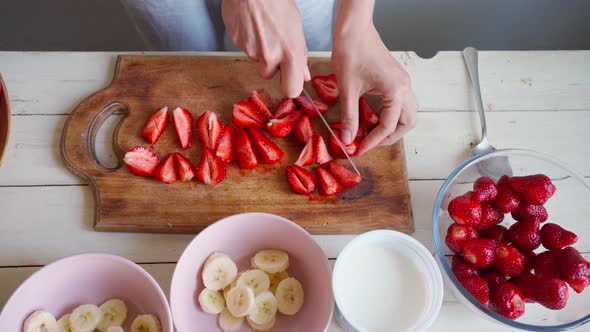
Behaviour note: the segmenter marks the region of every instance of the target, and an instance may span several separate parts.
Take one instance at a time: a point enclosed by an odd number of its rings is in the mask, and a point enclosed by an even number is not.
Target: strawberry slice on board
[[[167,184],[175,183],[178,179],[177,170],[176,172],[174,153],[171,153],[161,162],[155,170],[153,176],[156,179]]]
[[[328,151],[328,150],[325,144],[323,137],[319,135],[315,135],[313,139],[314,147],[314,152],[315,160],[318,164],[322,165],[328,162],[333,159]]]
[[[266,118],[257,111],[256,106],[249,101],[245,100],[234,104],[232,115],[232,121],[237,127],[248,128],[264,128],[266,124]]]
[[[312,173],[299,166],[296,165],[286,166],[286,171],[288,183],[292,191],[297,194],[302,195],[306,195],[312,193],[315,189],[317,182],[316,176]]]
[[[207,111],[198,118],[196,122],[196,126],[199,138],[202,146],[210,149],[214,151],[216,150],[222,135],[223,131],[223,125],[215,113],[210,111]]]
[[[313,127],[310,117],[305,114],[303,114],[297,121],[294,126],[293,131],[294,136],[297,141],[302,144],[306,144],[316,133]]]
[[[350,188],[355,186],[360,183],[362,179],[361,176],[349,170],[334,160],[330,160],[326,165],[327,170],[337,179],[337,181],[345,187]]]
[[[192,143],[193,129],[193,117],[189,111],[181,107],[178,107],[173,110],[172,115],[173,124],[183,150],[186,150],[191,147]]]
[[[282,150],[269,138],[261,131],[255,128],[249,128],[248,131],[252,139],[252,143],[258,153],[258,155],[264,164],[273,164],[279,162],[282,158],[284,154]]]
[[[270,134],[275,137],[279,138],[283,138],[289,136],[293,130],[296,122],[303,113],[300,111],[296,111],[280,119],[271,119],[267,124],[267,128]]]
[[[153,113],[149,118],[144,126],[142,130],[141,135],[149,144],[156,144],[160,137],[164,131],[167,125],[169,120],[168,111],[168,107],[163,107]]]
[[[320,75],[312,77],[312,83],[318,94],[323,101],[329,102],[333,102],[337,100],[339,95],[339,92],[336,77],[333,73],[328,75]]]
[[[215,186],[216,185],[223,181],[226,175],[226,167],[224,162],[219,158],[215,155],[213,151],[207,148],[204,148],[201,155],[201,158],[197,167],[196,174],[196,179],[202,183]]]
[[[260,88],[262,89],[254,90],[251,92],[248,100],[255,105],[257,110],[267,119],[272,119],[273,115],[269,109],[272,105],[272,99],[268,93],[264,89]]]
[[[124,162],[132,173],[139,176],[152,176],[154,172],[160,161],[154,152],[147,148],[140,146],[136,146],[126,152],[123,160]]]
[[[314,153],[314,149],[313,138],[307,142],[307,143],[301,152],[296,162],[295,161],[295,165],[300,166],[308,166],[313,164],[315,160]]]
[[[375,113],[374,113],[364,97],[360,97],[359,100],[359,105],[360,123],[365,126],[368,127],[372,127],[376,126],[379,122],[379,116]]]
[[[320,117],[314,109],[312,104],[306,96],[299,96],[294,99],[295,103],[299,106],[304,113],[313,119]],[[328,109],[328,104],[318,98],[314,98],[313,101],[320,113],[325,114]]]
[[[186,182],[190,181],[194,178],[196,174],[196,170],[194,166],[186,157],[179,153],[174,153],[175,163],[176,163],[176,167],[178,178],[178,180],[182,182]]]
[[[292,98],[284,98],[278,105],[274,111],[273,116],[276,119],[280,119],[292,113],[296,110],[296,106]]]
[[[328,196],[336,194],[340,192],[344,189],[343,187],[336,179],[331,173],[322,166],[317,167],[317,171],[319,182],[319,191],[321,195]]]
[[[342,149],[333,136],[330,136],[330,151],[332,152],[333,156],[339,159],[346,159],[346,156],[342,150]],[[360,138],[356,138],[352,143],[348,145],[344,145],[345,150],[348,155],[352,157],[357,155],[360,145]],[[334,130],[335,134],[340,136],[340,131]]]
[[[249,170],[253,169],[257,166],[259,162],[255,152],[254,147],[250,138],[246,132],[243,128],[238,128],[235,133],[232,143],[235,156],[239,168]]]
[[[234,126],[228,123],[225,127],[217,148],[216,155],[223,161],[227,163],[231,162],[235,158],[235,154],[233,148],[233,143],[232,145],[234,135],[236,130]]]

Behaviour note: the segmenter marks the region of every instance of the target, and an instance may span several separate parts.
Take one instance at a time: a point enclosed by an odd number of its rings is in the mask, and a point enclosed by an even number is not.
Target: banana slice
[[[51,313],[44,311],[39,310],[32,313],[28,316],[24,323],[23,328],[23,332],[59,332],[57,322],[55,318]]]
[[[73,329],[71,328],[70,319],[70,314],[67,314],[63,316],[57,321],[57,331],[60,332],[73,332]]]
[[[217,291],[213,291],[209,289],[204,288],[198,296],[198,300],[202,310],[207,313],[212,314],[218,314],[222,312],[225,307],[225,300],[221,293]]]
[[[263,292],[268,290],[270,285],[270,280],[267,274],[263,271],[258,269],[253,269],[255,270],[250,270],[244,271],[240,277],[237,282],[237,286],[244,286],[249,287],[253,289],[255,295],[261,294]]]
[[[95,305],[91,304],[86,304],[80,306],[73,310],[70,316],[70,323],[72,331],[81,332],[91,332],[95,330],[100,322],[102,317],[102,312],[100,308]]]
[[[278,284],[283,280],[287,278],[289,278],[289,274],[285,271],[280,272],[271,274],[268,274],[270,280],[270,284],[269,289],[275,295]]]
[[[124,332],[123,328],[120,326],[110,326],[107,330],[106,332]]]
[[[119,299],[111,299],[100,306],[102,317],[97,329],[103,332],[107,332],[108,328],[112,326],[122,326],[126,319],[127,315],[127,308],[126,303]]]
[[[255,306],[250,312],[248,316],[248,320],[254,322],[255,324],[262,325],[266,324],[272,321],[276,315],[277,311],[277,301],[274,295],[269,291],[265,291],[258,295],[255,299]]]
[[[221,328],[224,332],[235,332],[239,331],[244,321],[244,317],[237,317],[233,316],[229,310],[226,307],[219,316],[219,324]]]
[[[240,317],[244,317],[251,311],[254,306],[255,300],[255,296],[252,288],[244,286],[238,285],[230,290],[227,295],[226,300],[226,305],[228,309],[233,316]]]
[[[131,332],[161,332],[161,325],[159,320],[156,316],[149,314],[143,315],[138,315],[134,320],[131,327]]]
[[[211,290],[216,291],[223,289],[233,281],[237,273],[237,266],[229,256],[221,253],[213,253],[207,260],[204,265],[202,276],[205,287]]]
[[[276,316],[274,316],[272,320],[269,322],[265,324],[257,324],[254,322],[248,317],[247,320],[252,329],[259,331],[267,331],[273,328],[276,322]]]
[[[302,285],[294,278],[290,277],[281,281],[277,287],[276,294],[277,303],[278,307],[278,311],[286,315],[293,315],[297,313],[301,308],[303,304],[304,300],[304,293]]]
[[[233,288],[237,285],[237,282],[239,278],[243,273],[244,272],[238,272],[236,276],[233,281],[232,281],[230,285],[226,286],[223,290],[223,296],[226,297],[227,297],[227,293]]]
[[[255,255],[252,259],[252,265],[257,268],[262,270],[268,273],[275,273],[279,272],[284,271],[289,267],[289,257],[287,253],[283,251],[279,250],[262,250]]]

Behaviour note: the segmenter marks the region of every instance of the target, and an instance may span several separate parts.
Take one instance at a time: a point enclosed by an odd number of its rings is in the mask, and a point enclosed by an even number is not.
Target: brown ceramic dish
[[[8,140],[10,125],[10,113],[9,100],[7,90],[1,75],[0,73],[0,167],[4,157],[8,149]]]

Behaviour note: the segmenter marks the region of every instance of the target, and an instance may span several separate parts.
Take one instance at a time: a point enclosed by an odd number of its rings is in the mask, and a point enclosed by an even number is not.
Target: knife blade
[[[319,111],[308,92],[307,92],[304,87],[302,91],[304,96],[308,99],[315,111],[326,127],[330,133],[330,134],[335,140],[342,151],[346,157],[348,161],[356,173],[360,176],[362,175],[351,158],[347,152],[344,145],[339,138],[333,131],[326,119],[324,118],[323,114]]]

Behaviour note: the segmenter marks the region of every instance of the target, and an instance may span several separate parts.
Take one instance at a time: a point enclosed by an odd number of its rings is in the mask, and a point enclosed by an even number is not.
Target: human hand
[[[253,0],[223,0],[222,7],[222,15],[228,33],[234,43],[246,53],[248,57],[258,62],[258,74],[265,79],[271,79],[280,69],[282,90],[284,95],[293,98],[299,96],[303,87],[303,82],[310,80],[310,74],[307,65],[307,51],[300,14],[294,0],[273,1]]]

